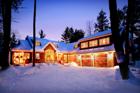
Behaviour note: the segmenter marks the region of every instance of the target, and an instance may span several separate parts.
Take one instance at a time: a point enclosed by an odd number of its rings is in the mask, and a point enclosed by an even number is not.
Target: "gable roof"
[[[36,51],[43,52],[46,47],[50,44],[52,45],[55,50],[63,52],[70,51],[74,49],[74,44],[76,43],[68,43],[68,44],[64,42],[60,42],[46,39],[44,38],[45,39],[41,38],[37,38],[36,36],[36,41],[39,41],[40,42],[40,46],[37,46],[35,47]],[[34,37],[27,36],[25,40],[20,40],[20,44],[13,48],[13,50],[31,50],[32,52],[33,48],[33,40],[32,42],[33,38]]]
[[[48,42],[43,48],[43,50],[48,46],[50,45],[57,51],[56,45],[55,47],[54,44],[52,42]]]

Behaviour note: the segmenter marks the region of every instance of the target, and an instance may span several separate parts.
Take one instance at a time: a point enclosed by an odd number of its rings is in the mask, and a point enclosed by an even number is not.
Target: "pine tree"
[[[84,33],[85,34],[83,30],[79,30],[75,29],[75,30],[71,27],[72,28],[67,27],[66,28],[62,35],[62,40],[67,43],[71,43],[75,42],[84,37]]]
[[[46,36],[43,30],[41,29],[39,33],[40,37],[40,38],[44,38]]]
[[[64,42],[69,43],[70,39],[70,36],[69,27],[66,27],[65,31],[64,32],[61,36],[63,37],[61,38]]]
[[[16,34],[13,32],[11,36],[11,45],[10,43],[11,47],[12,48],[19,44],[19,40],[16,38]]]
[[[99,32],[109,29],[109,20],[107,18],[106,14],[102,9],[99,13],[99,16],[97,16],[97,23],[94,24],[95,30],[94,32]]]

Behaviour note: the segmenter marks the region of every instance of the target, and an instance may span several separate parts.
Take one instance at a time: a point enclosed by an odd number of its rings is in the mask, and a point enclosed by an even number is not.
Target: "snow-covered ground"
[[[121,80],[119,73],[119,69],[115,67],[116,68],[97,68],[91,67],[93,68],[87,67],[76,67],[65,65],[67,66],[56,64],[52,64],[48,65],[48,64],[43,63],[41,64],[36,64],[36,67],[32,67],[31,64],[24,67],[22,66],[12,66],[8,69],[5,71],[0,71],[0,93],[140,93],[140,79],[131,76],[129,80]]]

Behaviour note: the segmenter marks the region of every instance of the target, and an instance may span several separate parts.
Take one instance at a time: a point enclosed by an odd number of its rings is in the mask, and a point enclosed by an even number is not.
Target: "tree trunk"
[[[128,63],[125,55],[123,45],[123,41],[122,43],[123,39],[122,41],[121,38],[119,30],[118,16],[117,11],[117,7],[116,0],[109,0],[109,4],[110,14],[111,23],[112,35],[114,45],[116,53],[117,61],[119,65],[120,71],[122,78],[123,79],[128,79],[128,64],[126,63]]]
[[[2,69],[6,69],[9,65],[9,57],[10,45],[10,41],[11,27],[11,8],[12,0],[2,0],[2,10],[3,24],[3,28],[4,36],[3,40],[4,40],[2,52],[3,56],[2,54],[2,63],[1,66],[2,64]]]
[[[36,0],[34,0],[34,9],[33,22],[33,66],[35,66],[36,56],[35,52],[35,48],[36,36]]]

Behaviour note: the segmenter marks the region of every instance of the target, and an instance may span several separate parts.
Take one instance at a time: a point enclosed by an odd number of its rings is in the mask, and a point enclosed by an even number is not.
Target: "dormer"
[[[35,44],[37,46],[41,46],[41,42],[40,41],[36,41]]]

